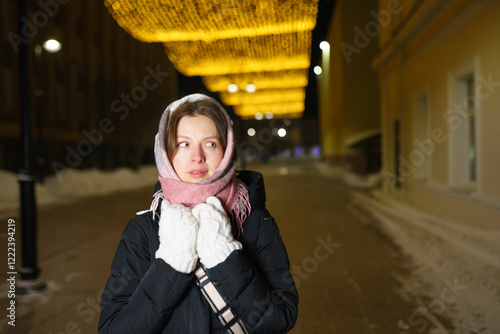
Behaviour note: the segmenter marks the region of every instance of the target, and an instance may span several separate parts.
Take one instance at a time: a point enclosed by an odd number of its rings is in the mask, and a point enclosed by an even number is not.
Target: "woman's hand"
[[[217,197],[211,196],[203,203],[196,205],[192,210],[193,215],[199,224],[199,228],[197,240],[197,250],[200,260],[205,267],[211,268],[224,261],[230,255],[232,251],[242,249],[242,245],[237,241],[235,241],[232,234],[230,222],[221,203]]]
[[[164,199],[162,203],[161,215],[159,223],[159,234],[160,244],[156,254],[156,258],[161,258],[174,269],[179,272],[186,273],[191,273],[195,268],[198,258],[196,247],[197,238],[199,226],[197,221],[193,216],[191,210],[180,204],[171,204],[168,200]]]

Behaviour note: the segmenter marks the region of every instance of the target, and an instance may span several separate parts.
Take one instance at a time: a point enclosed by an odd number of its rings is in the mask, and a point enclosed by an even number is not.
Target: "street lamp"
[[[330,44],[326,41],[322,41],[319,45],[320,49],[324,51],[330,50]]]
[[[22,249],[21,266],[18,270],[23,282],[17,281],[18,290],[44,289],[45,283],[38,281],[39,271],[36,254],[37,247],[36,218],[36,207],[33,171],[31,160],[32,150],[31,140],[30,103],[30,51],[28,43],[20,43],[19,48],[20,102],[22,155],[21,168],[19,172],[18,178],[20,186],[20,196],[21,208],[20,212],[22,236],[21,237]],[[27,1],[20,1],[18,9],[18,26],[21,37],[22,35],[24,20],[28,14]]]
[[[62,47],[61,43],[55,39],[47,39],[43,44],[43,49],[50,53],[56,53],[60,51]]]
[[[20,188],[20,208],[21,232],[21,266],[17,269],[22,279],[15,282],[19,293],[27,292],[33,290],[43,290],[47,285],[39,279],[40,270],[37,261],[37,210],[35,194],[35,178],[33,175],[32,152],[31,119],[31,110],[30,101],[31,96],[30,77],[31,73],[30,54],[30,47],[28,43],[21,43],[19,46],[19,72],[20,108],[22,159],[18,177]],[[28,16],[28,1],[18,1],[18,24],[19,34],[23,36],[23,27]]]
[[[322,70],[323,69],[319,66],[315,66],[313,70],[315,74],[319,76],[320,74],[321,76]]]

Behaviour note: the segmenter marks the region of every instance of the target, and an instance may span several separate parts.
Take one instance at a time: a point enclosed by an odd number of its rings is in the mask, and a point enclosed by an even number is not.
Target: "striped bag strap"
[[[224,327],[228,329],[228,333],[235,334],[249,334],[241,320],[236,317],[229,306],[226,303],[216,288],[212,281],[208,278],[205,268],[202,264],[194,271],[197,278],[196,284],[199,288],[211,307],[213,311],[217,316]]]

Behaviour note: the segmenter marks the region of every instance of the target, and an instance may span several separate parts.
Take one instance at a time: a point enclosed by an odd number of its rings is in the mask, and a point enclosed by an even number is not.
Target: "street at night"
[[[264,333],[325,334],[500,334],[500,131],[500,0],[160,0],[15,0],[0,0],[0,254],[2,273],[0,283],[0,334],[154,334]]]

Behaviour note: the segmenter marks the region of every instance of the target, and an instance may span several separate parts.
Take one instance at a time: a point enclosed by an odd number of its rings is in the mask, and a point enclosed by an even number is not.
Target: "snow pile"
[[[122,191],[147,186],[155,183],[158,173],[155,166],[146,166],[135,172],[127,168],[120,168],[110,172],[104,172],[96,169],[82,170],[76,170],[70,169],[66,171],[61,175],[47,179],[44,185],[49,193],[58,197],[82,197],[92,195],[103,195],[119,191]]]
[[[144,166],[137,171],[133,171],[127,168],[122,168],[107,172],[95,169],[85,170],[80,170],[68,169],[62,172],[57,176],[48,177],[43,184],[35,183],[37,205],[41,206],[63,202],[89,196],[110,194],[114,192],[125,191],[142,187],[154,185],[158,176],[158,172],[155,166]],[[4,212],[9,211],[18,210],[19,206],[19,184],[15,173],[4,171],[0,171],[0,183],[2,187],[0,194],[0,211]]]
[[[296,161],[292,163],[288,162],[278,163],[279,162],[269,163],[247,163],[244,169],[257,170],[265,175],[279,175],[284,176],[297,175],[301,175],[305,172],[318,173],[327,178],[333,179],[343,183],[351,187],[359,189],[371,189],[375,188],[381,184],[382,178],[381,173],[377,173],[365,175],[358,174],[336,167],[324,162],[318,162],[310,159],[306,161]]]
[[[366,175],[362,175],[358,174],[330,165],[326,163],[319,163],[318,166],[320,172],[324,175],[330,178],[335,179],[345,184],[355,188],[362,189],[371,189],[381,185],[382,177],[381,173],[375,173]]]
[[[431,333],[448,333],[442,321],[447,318],[455,328],[454,333],[500,333],[500,248],[500,231],[488,231],[460,226],[423,213],[411,207],[395,201],[375,192],[370,196],[355,192],[353,200],[356,214],[364,216],[367,221],[383,231],[403,252],[409,256],[416,268],[410,278],[400,279],[402,286],[399,292],[403,298],[417,303],[419,307],[406,319],[402,319],[399,325],[404,330],[410,332],[422,332],[430,330]]]
[[[13,173],[8,171],[0,170],[0,182],[1,186],[0,197],[0,210],[13,207],[16,207],[19,201],[19,184],[17,179],[17,175]]]

